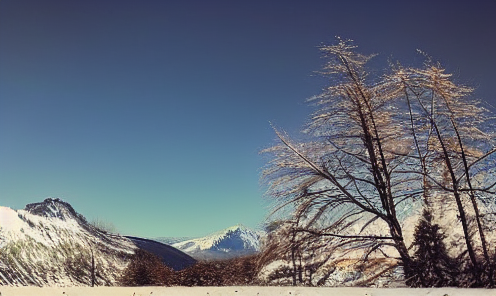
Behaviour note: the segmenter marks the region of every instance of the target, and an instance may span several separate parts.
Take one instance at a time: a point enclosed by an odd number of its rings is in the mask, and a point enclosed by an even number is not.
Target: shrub
[[[130,262],[124,271],[119,284],[126,286],[139,286],[162,285],[169,286],[173,284],[175,275],[173,270],[166,266],[161,262],[160,258],[155,255],[141,249],[137,249]]]
[[[257,255],[219,261],[200,262],[178,273],[177,280],[177,285],[192,286],[223,286],[246,285],[252,285],[256,284],[257,264],[256,266]]]

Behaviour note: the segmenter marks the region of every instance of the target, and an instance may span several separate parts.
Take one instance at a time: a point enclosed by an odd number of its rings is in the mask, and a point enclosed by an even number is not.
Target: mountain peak
[[[60,219],[64,221],[71,219],[79,220],[80,222],[87,223],[86,219],[80,214],[76,212],[70,204],[58,198],[46,198],[43,202],[27,204],[24,210],[34,215],[49,218],[56,218]]]
[[[257,253],[260,249],[260,242],[261,234],[244,226],[245,225],[238,224],[205,237],[183,241],[172,245],[197,259],[213,259],[230,258]]]
[[[238,229],[243,230],[248,230],[250,229],[242,224],[237,224],[235,225],[227,228],[223,231],[236,230]]]

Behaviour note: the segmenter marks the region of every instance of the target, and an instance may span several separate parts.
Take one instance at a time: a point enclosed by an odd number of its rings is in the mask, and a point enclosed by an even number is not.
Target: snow
[[[254,231],[242,225],[236,225],[210,235],[200,238],[192,239],[173,244],[172,246],[199,260],[226,259],[252,254],[260,251],[261,246],[260,242],[265,233]]]
[[[89,260],[90,253],[94,252],[95,260],[99,267],[103,269],[101,273],[107,280],[115,282],[116,276],[128,263],[122,255],[134,253],[135,245],[127,238],[103,232],[86,223],[85,219],[75,212],[69,204],[57,199],[46,199],[43,203],[35,204],[31,207],[27,206],[25,210],[16,210],[6,207],[0,207],[0,285],[41,285],[60,286],[83,285],[87,280],[87,273],[82,278],[67,271],[67,264],[81,260]]]
[[[36,295],[40,296],[63,295],[80,296],[145,295],[161,296],[176,295],[201,296],[206,295],[235,295],[239,296],[272,295],[303,295],[307,296],[328,295],[338,295],[361,296],[367,295],[380,296],[393,296],[397,295],[408,296],[440,295],[459,296],[465,295],[484,296],[494,295],[494,289],[471,289],[449,288],[391,288],[387,289],[358,287],[333,288],[319,287],[277,287],[243,286],[221,287],[74,287],[64,288],[46,287],[42,288],[36,287],[0,287],[0,293],[11,296],[24,295]]]
[[[20,220],[16,211],[8,207],[4,207],[0,206],[0,231],[19,231],[22,226],[22,221]]]
[[[174,244],[172,246],[186,252],[192,252],[200,250],[211,250],[219,246],[223,242],[230,239],[237,238],[241,239],[243,244],[242,248],[256,251],[260,251],[260,235],[253,231],[241,225],[237,225],[223,230],[208,236],[200,238],[189,240]],[[227,244],[223,251],[228,252],[236,247],[241,247]]]

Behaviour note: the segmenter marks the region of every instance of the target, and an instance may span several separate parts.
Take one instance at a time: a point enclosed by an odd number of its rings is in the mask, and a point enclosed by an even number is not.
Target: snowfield
[[[416,289],[408,288],[384,289],[376,288],[317,288],[295,287],[262,287],[258,286],[222,287],[97,287],[93,288],[89,287],[75,287],[61,288],[47,287],[43,288],[33,287],[4,287],[0,286],[0,292],[2,296],[22,296],[27,295],[50,296],[56,295],[79,296],[146,296],[150,295],[157,296],[239,296],[306,296],[335,295],[358,296],[436,296],[464,296],[468,295],[479,296],[492,296],[496,295],[496,290],[486,289],[433,288],[420,288]]]

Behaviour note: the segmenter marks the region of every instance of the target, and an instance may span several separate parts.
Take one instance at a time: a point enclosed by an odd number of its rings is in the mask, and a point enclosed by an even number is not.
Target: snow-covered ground
[[[44,288],[32,287],[4,287],[0,286],[0,295],[5,296],[23,296],[27,295],[50,296],[56,295],[79,296],[175,296],[265,296],[306,296],[335,295],[358,296],[440,296],[446,295],[451,296],[464,296],[468,295],[479,296],[492,296],[496,295],[496,290],[492,289],[470,289],[448,288],[419,288],[415,289],[409,288],[385,289],[373,288],[317,288],[295,287],[260,287],[256,286],[226,287],[97,287],[93,288],[89,287],[80,287],[58,288],[48,287]]]

